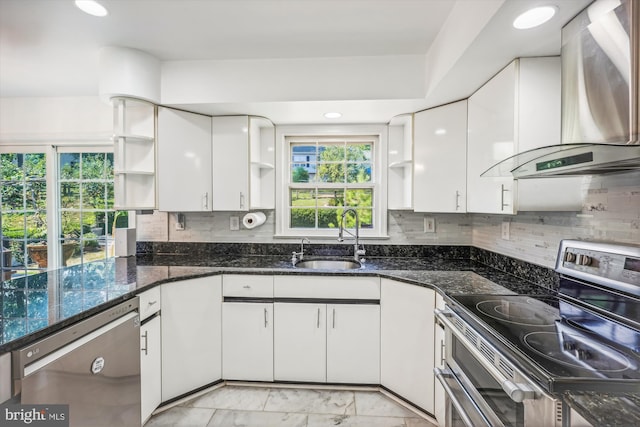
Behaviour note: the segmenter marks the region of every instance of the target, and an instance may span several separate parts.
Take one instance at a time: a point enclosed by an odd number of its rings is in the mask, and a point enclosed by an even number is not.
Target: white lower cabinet
[[[327,367],[326,378],[328,383],[350,383],[379,384],[380,380],[380,306],[373,304],[329,304],[327,308]]]
[[[152,413],[160,404],[162,400],[161,387],[161,374],[162,370],[161,357],[161,316],[155,316],[140,326],[141,339],[141,363],[140,367],[141,373],[141,418],[144,423],[150,417]]]
[[[284,381],[301,381],[316,382],[378,384],[380,379],[380,306],[372,304],[333,304],[295,303],[276,303],[274,321],[276,326],[274,334],[274,379]]]
[[[215,381],[221,379],[221,307],[222,292],[221,275],[205,277],[164,284],[161,288],[162,326],[162,401],[169,400]]]
[[[273,303],[225,302],[222,307],[223,328],[222,333],[222,377],[227,380],[273,381],[274,377],[273,370],[273,341],[274,337],[273,318]]]
[[[434,362],[434,326],[435,290],[381,278],[381,384],[390,390],[430,413],[434,413],[434,385],[435,377],[433,372]]]
[[[276,326],[274,333],[274,379],[281,381],[293,381],[326,382],[326,304],[300,303],[274,303],[274,322]]]
[[[440,368],[444,368],[445,363],[444,359],[445,355],[445,335],[444,328],[437,322],[434,323],[434,367]],[[446,415],[445,392],[443,387],[439,381],[435,378],[434,383],[434,414],[436,419],[440,425],[444,425]],[[436,308],[441,310],[445,308],[445,303],[443,298],[440,294],[436,293],[436,298],[435,302]]]

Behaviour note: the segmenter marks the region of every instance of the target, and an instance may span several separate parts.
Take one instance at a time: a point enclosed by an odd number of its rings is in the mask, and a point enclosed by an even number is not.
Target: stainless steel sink
[[[311,259],[305,260],[298,261],[295,265],[296,268],[312,269],[321,270],[348,270],[357,269],[361,268],[361,263],[357,261],[353,260],[335,259]]]

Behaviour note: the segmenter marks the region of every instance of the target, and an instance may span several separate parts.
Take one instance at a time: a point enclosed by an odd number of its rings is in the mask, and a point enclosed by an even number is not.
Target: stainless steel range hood
[[[636,0],[596,0],[562,29],[562,144],[545,146],[520,153],[497,164],[484,172],[481,176],[512,176],[517,179],[601,174],[636,170],[640,170],[640,146],[639,135],[640,113],[639,97],[640,2]]]

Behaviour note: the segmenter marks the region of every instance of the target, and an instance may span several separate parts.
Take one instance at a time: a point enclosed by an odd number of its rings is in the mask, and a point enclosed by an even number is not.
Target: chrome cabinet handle
[[[156,301],[149,301],[148,304],[148,306],[152,306],[156,304],[158,302]]]
[[[501,208],[499,209],[504,210],[506,206],[507,208],[509,205],[510,204],[506,204],[505,201],[505,192],[507,192],[510,190],[504,187],[506,186],[503,184],[501,184]]]
[[[144,331],[146,332],[141,336],[144,338],[144,347],[140,349],[145,352],[143,353],[148,356],[148,331]]]
[[[335,329],[336,325],[336,310],[334,306],[333,310],[332,319],[332,328]]]
[[[267,328],[268,326],[268,313],[267,308],[264,308],[264,327]]]
[[[445,341],[443,340],[441,340],[440,347],[440,365],[444,366],[445,362]]]
[[[203,196],[203,209],[208,209],[208,192],[205,192]]]
[[[317,313],[317,328],[320,328],[320,308],[318,308]]]
[[[245,198],[243,192],[240,192],[240,209],[244,209],[245,202],[244,200]]]
[[[455,204],[455,209],[456,211],[459,210],[460,206],[459,201],[460,196],[460,192],[456,190],[455,195],[456,195]]]
[[[251,289],[251,286],[249,285],[245,285],[244,284],[243,289]]]

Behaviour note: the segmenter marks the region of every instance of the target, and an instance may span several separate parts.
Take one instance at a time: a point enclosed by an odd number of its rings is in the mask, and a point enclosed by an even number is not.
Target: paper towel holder
[[[248,229],[252,229],[261,225],[265,223],[266,219],[266,215],[262,212],[250,212],[245,215],[242,220],[244,227]]]

